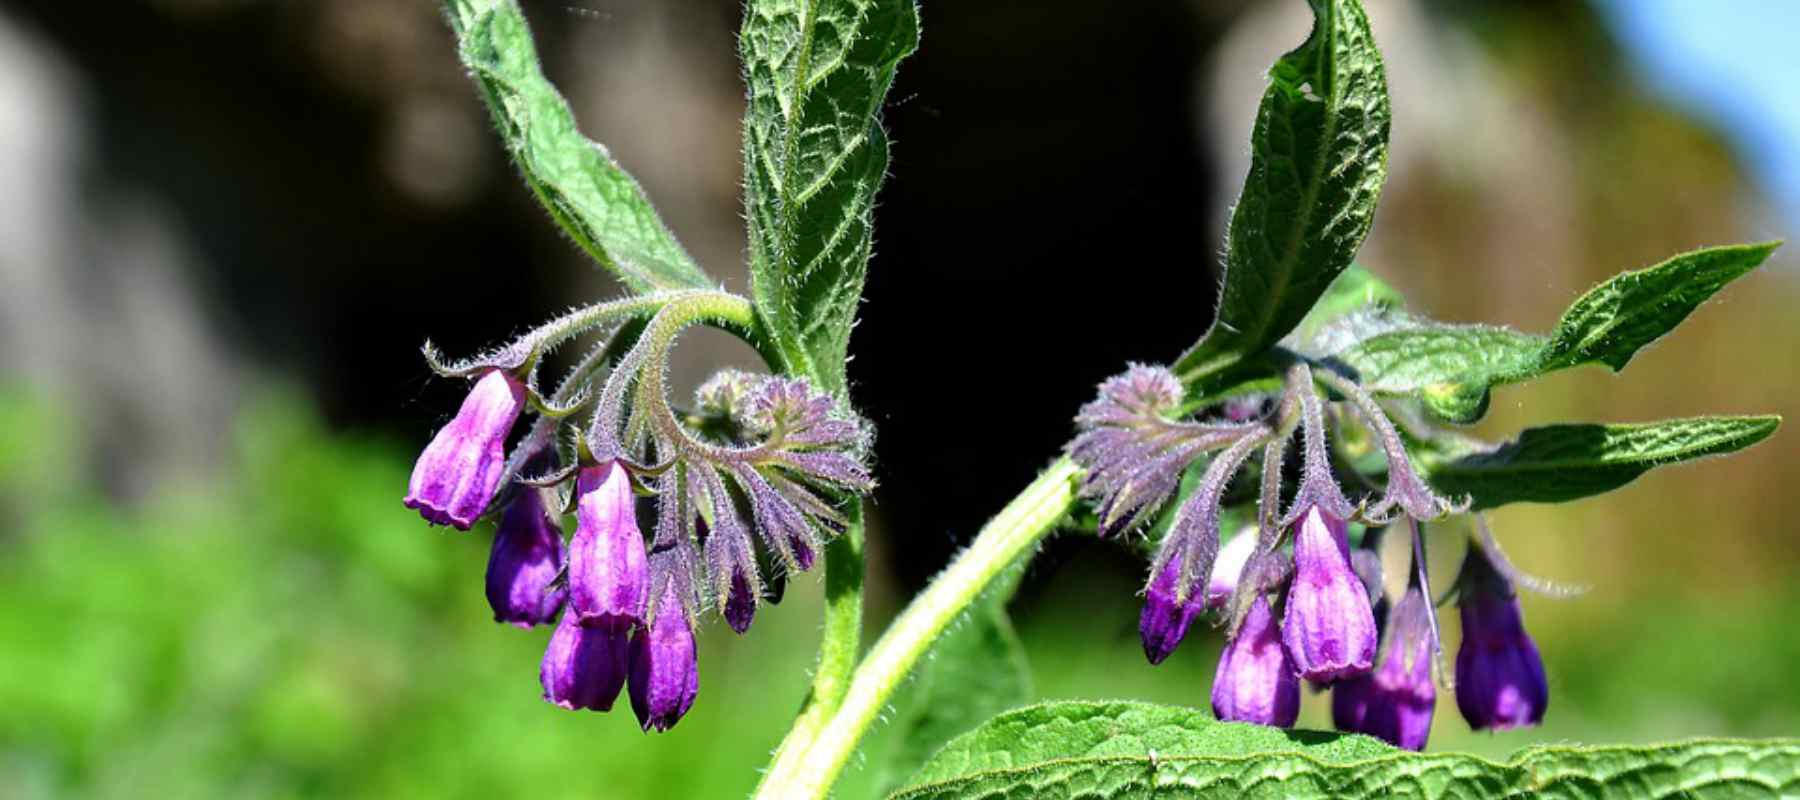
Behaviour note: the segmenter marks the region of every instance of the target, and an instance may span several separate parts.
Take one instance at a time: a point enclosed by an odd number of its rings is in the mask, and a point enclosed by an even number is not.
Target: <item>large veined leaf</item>
[[[1369,228],[1385,178],[1390,112],[1382,61],[1360,3],[1355,0],[1310,0],[1316,21],[1308,40],[1274,64],[1252,134],[1250,169],[1230,223],[1224,277],[1215,321],[1202,339],[1176,362],[1175,371],[1190,385],[1228,369],[1242,359],[1265,350],[1293,330],[1336,277],[1350,264]]]
[[[1800,790],[1800,740],[1704,740],[1646,746],[1540,746],[1523,749],[1501,763],[1463,754],[1421,754],[1395,749],[1368,737],[1219,722],[1197,710],[1124,702],[1059,702],[1029,707],[1005,714],[951,742],[923,768],[912,785],[892,795],[899,800],[992,800],[1015,798],[1099,800],[1205,798],[1277,798],[1285,800],[1384,798],[1780,798]]]
[[[1738,451],[1768,438],[1779,426],[1781,418],[1773,416],[1691,418],[1638,424],[1563,424],[1527,429],[1514,441],[1492,447],[1454,439],[1440,439],[1413,449],[1429,482],[1441,493],[1470,496],[1476,509],[1491,508],[1513,502],[1564,502],[1613,490],[1655,467]]]
[[[714,283],[686,253],[656,213],[638,183],[610,155],[603,146],[581,135],[568,105],[542,73],[525,19],[515,0],[446,0],[447,16],[458,37],[460,56],[481,90],[501,136],[525,180],[556,221],[578,245],[635,291],[711,287]]]
[[[834,390],[841,390],[848,340],[860,298],[872,242],[872,203],[888,166],[888,143],[877,116],[900,60],[918,47],[918,22],[913,0],[750,0],[739,41],[749,92],[744,132],[746,205],[751,237],[751,275],[757,310],[791,372],[809,375]]]
[[[1597,362],[1621,371],[1638,351],[1673,329],[1716,292],[1761,264],[1780,243],[1767,243],[1709,248],[1682,254],[1647,269],[1624,273],[1593,288],[1572,304],[1549,336],[1539,336],[1491,326],[1441,324],[1403,320],[1329,355],[1341,364],[1355,370],[1365,388],[1379,394],[1416,396],[1439,417],[1459,422],[1473,421],[1484,413],[1491,386],[1524,381],[1552,371]]]

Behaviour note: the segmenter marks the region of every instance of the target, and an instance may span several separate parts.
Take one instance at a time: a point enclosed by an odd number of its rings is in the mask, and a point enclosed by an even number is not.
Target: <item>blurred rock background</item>
[[[671,735],[642,737],[626,715],[568,715],[538,701],[534,666],[544,636],[491,625],[478,588],[486,536],[433,532],[397,504],[411,457],[459,403],[461,387],[430,379],[416,352],[427,336],[454,354],[478,348],[617,287],[556,233],[507,165],[434,6],[421,0],[154,0],[94,5],[12,0],[0,5],[0,516],[0,780],[22,796],[508,796],[555,791],[598,797],[727,796],[745,792],[799,700],[816,635],[815,580],[740,640],[718,626],[703,632],[702,701]],[[889,615],[1054,453],[1094,384],[1129,360],[1171,360],[1207,325],[1223,224],[1247,163],[1247,133],[1267,64],[1306,35],[1304,3],[1215,0],[1128,5],[1057,2],[924,3],[925,45],[904,67],[885,115],[896,145],[851,375],[859,403],[881,428],[872,554],[876,616]],[[1603,278],[1700,245],[1781,237],[1800,228],[1800,69],[1770,37],[1800,24],[1786,3],[1369,0],[1395,100],[1392,177],[1363,261],[1435,317],[1546,330],[1573,297]],[[1562,507],[1509,507],[1493,519],[1514,558],[1530,571],[1594,587],[1576,601],[1525,600],[1554,688],[1545,728],[1472,737],[1445,697],[1433,746],[1501,754],[1529,742],[1791,734],[1800,729],[1800,636],[1786,620],[1800,557],[1800,459],[1786,430],[1747,454],[1652,474],[1611,495]],[[712,0],[525,2],[549,69],[584,123],[635,173],[694,256],[732,289],[745,289],[738,167],[737,3]],[[1542,422],[1772,411],[1800,419],[1796,252],[1783,251],[1617,375],[1592,368],[1501,391],[1479,433],[1499,437]],[[1141,564],[1120,548],[1070,538],[1047,547],[1015,608],[1044,697],[1117,696],[1205,705],[1217,642],[1198,636],[1161,668],[1144,665],[1134,635]],[[754,357],[726,336],[697,334],[679,350],[678,384]],[[1311,698],[1303,722],[1324,724],[1324,704]]]

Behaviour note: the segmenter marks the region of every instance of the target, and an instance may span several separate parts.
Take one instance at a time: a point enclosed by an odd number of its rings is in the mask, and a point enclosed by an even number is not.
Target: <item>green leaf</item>
[[[569,107],[542,73],[528,27],[517,3],[510,0],[446,0],[447,16],[459,40],[459,55],[481,90],[503,140],[531,189],[571,238],[630,288],[639,292],[683,288],[711,288],[715,284],[687,254],[655,212],[639,184],[599,145],[580,134]]]
[[[878,784],[885,791],[896,787],[947,742],[1001,712],[1028,702],[1032,695],[1031,673],[1025,653],[1005,609],[1016,591],[1031,553],[1027,553],[995,578],[958,623],[935,643],[895,706],[899,710],[889,734],[899,737]]]
[[[1292,333],[1291,338],[1298,342],[1309,342],[1316,338],[1328,325],[1355,312],[1377,309],[1397,309],[1406,305],[1403,296],[1363,267],[1353,264],[1333,280]]]
[[[751,238],[751,279],[757,310],[786,362],[786,371],[812,376],[834,391],[842,389],[848,339],[861,293],[872,241],[872,202],[888,167],[888,143],[877,116],[899,62],[918,47],[918,19],[912,0],[751,0],[739,39],[749,91],[744,133],[746,202]]]
[[[1462,754],[1421,754],[1395,749],[1368,737],[1219,722],[1196,710],[1123,702],[1062,702],[1024,708],[1001,716],[950,743],[928,763],[911,786],[892,795],[899,800],[960,800],[1015,798],[1104,800],[1232,797],[1281,799],[1422,797],[1488,798],[1785,797],[1800,789],[1800,740],[1702,740],[1660,745],[1583,747],[1562,745],[1526,748],[1502,763]]]
[[[1779,246],[1778,242],[1708,248],[1682,254],[1649,268],[1622,274],[1588,291],[1567,310],[1553,332],[1547,337],[1480,325],[1446,325],[1402,319],[1330,356],[1356,372],[1365,389],[1382,394],[1417,396],[1439,417],[1457,422],[1471,422],[1485,411],[1491,386],[1528,380],[1552,371],[1595,362],[1621,371],[1638,351],[1675,328],[1699,306],[1727,284],[1757,267]]]
[[[1355,370],[1363,388],[1375,394],[1416,397],[1438,418],[1459,423],[1474,422],[1487,412],[1490,386],[1533,376],[1549,340],[1500,327],[1417,323],[1417,327],[1404,327],[1376,334],[1327,359]]]
[[[1239,360],[1265,350],[1293,330],[1337,276],[1349,266],[1369,229],[1385,177],[1390,110],[1381,57],[1360,4],[1354,0],[1310,0],[1316,21],[1307,42],[1281,58],[1270,71],[1271,85],[1264,94],[1252,136],[1252,161],[1230,224],[1223,286],[1214,323],[1201,340],[1178,360],[1174,370],[1189,384],[1232,367]]]
[[[1780,417],[1772,416],[1692,418],[1640,424],[1566,424],[1527,429],[1515,441],[1497,446],[1485,446],[1461,440],[1437,441],[1412,449],[1430,485],[1450,496],[1470,495],[1477,510],[1520,501],[1560,503],[1613,490],[1655,467],[1734,452],[1763,441],[1779,427]]]

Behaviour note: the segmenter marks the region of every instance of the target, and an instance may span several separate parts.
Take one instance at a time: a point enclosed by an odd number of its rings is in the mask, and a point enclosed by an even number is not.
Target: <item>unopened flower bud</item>
[[[647,627],[642,627],[631,638],[629,663],[631,704],[643,730],[665,731],[674,726],[692,705],[698,690],[698,672],[694,636],[684,609],[673,586],[665,587],[656,615]]]
[[[467,530],[480,517],[497,492],[505,467],[505,439],[524,407],[525,385],[503,370],[490,370],[478,380],[454,419],[439,431],[416,462],[404,503],[428,521]]]
[[[1196,588],[1185,602],[1178,602],[1180,578],[1183,562],[1182,554],[1178,553],[1168,560],[1147,589],[1140,620],[1140,637],[1147,658],[1152,665],[1161,663],[1178,647],[1196,617],[1207,609],[1222,609],[1229,602],[1245,563],[1254,550],[1256,542],[1255,533],[1241,533],[1222,549],[1213,563],[1212,572],[1203,592]]]
[[[1416,587],[1408,590],[1389,618],[1389,644],[1381,662],[1371,673],[1337,682],[1332,688],[1332,709],[1334,724],[1340,730],[1363,733],[1382,739],[1396,746],[1417,751],[1423,749],[1428,739],[1435,706],[1436,692],[1432,677],[1433,653],[1429,609],[1422,593]]]
[[[546,700],[564,708],[609,711],[625,683],[629,648],[628,632],[623,629],[582,627],[573,613],[565,613],[552,635],[540,668],[540,679]]]
[[[753,620],[758,600],[747,576],[741,569],[731,575],[726,599],[724,605],[723,614],[729,625],[735,632],[741,635],[747,631]]]
[[[1283,639],[1301,676],[1323,684],[1369,672],[1378,643],[1378,635],[1367,591],[1351,567],[1345,522],[1314,506],[1303,513],[1296,525],[1294,544],[1294,571],[1283,620]]]
[[[1140,619],[1140,636],[1146,657],[1151,664],[1159,664],[1173,652],[1183,639],[1194,618],[1204,609],[1205,599],[1199,592],[1193,593],[1186,602],[1177,602],[1178,588],[1182,566],[1181,554],[1175,554],[1159,572],[1148,588]]]
[[[1211,692],[1212,707],[1218,719],[1282,727],[1291,726],[1296,719],[1300,701],[1299,682],[1292,663],[1281,641],[1281,637],[1266,597],[1259,594],[1253,600],[1236,636],[1226,645],[1217,668]]]
[[[635,519],[635,500],[627,470],[615,460],[601,465],[581,469],[577,481],[577,531],[571,543],[569,569],[570,605],[581,625],[608,627],[623,631],[642,620],[648,587],[647,552]]]
[[[528,628],[534,625],[550,623],[565,603],[567,588],[552,588],[567,561],[566,551],[559,524],[544,505],[540,489],[522,486],[517,495],[508,505],[497,528],[486,575],[486,594],[496,620]]]

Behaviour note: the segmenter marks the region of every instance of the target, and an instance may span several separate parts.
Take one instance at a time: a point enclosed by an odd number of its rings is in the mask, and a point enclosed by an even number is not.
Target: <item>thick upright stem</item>
[[[794,725],[777,750],[759,793],[763,797],[787,797],[780,792],[770,793],[771,777],[799,770],[800,761],[841,704],[852,678],[860,652],[862,617],[862,590],[864,578],[864,529],[862,504],[852,506],[850,526],[827,546],[825,552],[826,605],[822,639],[811,688]]]
[[[1065,457],[1054,463],[981,530],[976,539],[898,616],[855,671],[839,706],[816,728],[805,713],[782,746],[755,796],[767,800],[815,800],[825,797],[848,760],[895,691],[928,648],[1008,564],[1047,535],[1074,504],[1077,480],[1082,470]]]

